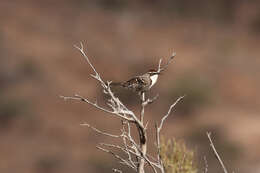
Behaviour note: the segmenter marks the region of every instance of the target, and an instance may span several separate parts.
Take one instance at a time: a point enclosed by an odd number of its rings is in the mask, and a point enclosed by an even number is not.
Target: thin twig
[[[161,173],[164,173],[165,172],[163,162],[161,158],[161,154],[159,153],[161,153],[160,140],[160,131],[157,124],[155,124],[156,132],[156,137],[157,151],[157,160],[159,167],[159,168],[161,171]]]
[[[127,138],[124,136],[122,137],[125,149],[124,147],[124,149],[128,156],[128,159],[132,165],[134,165],[137,170],[137,167],[134,163],[132,159],[131,153],[135,153],[134,154],[136,153],[131,150],[130,149],[128,146],[127,142]],[[124,126],[123,127],[123,134],[126,133]]]
[[[220,164],[224,173],[228,173],[228,172],[222,160],[217,151],[211,138],[211,132],[207,132],[207,136],[210,142],[210,146],[212,149],[216,158]]]
[[[166,119],[170,114],[172,110],[179,101],[185,97],[186,96],[182,96],[178,98],[170,107],[167,113],[161,120],[161,122],[158,128],[159,131],[159,133],[162,128],[163,124]]]
[[[122,137],[119,135],[115,135],[108,133],[102,131],[86,123],[83,123],[79,125],[86,126],[89,128],[90,128],[96,132],[103,135],[116,138]]]
[[[135,151],[129,150],[127,147],[127,149],[122,147],[118,145],[104,143],[100,143],[100,145],[105,146],[111,148],[113,148],[118,149],[122,151],[128,155],[128,160],[131,165],[137,170],[137,166],[135,164],[132,160],[131,158],[131,154],[133,154],[135,156],[141,157],[134,152]]]
[[[135,171],[135,167],[132,165],[126,160],[121,157],[110,150],[108,150],[98,146],[96,146],[96,148],[108,153],[112,155],[116,158],[122,162],[119,162],[130,167],[134,169]]]
[[[99,144],[105,146],[119,149],[124,152],[126,153],[128,152],[134,155],[139,158],[143,158],[143,156],[134,152],[130,150],[126,151],[128,150],[126,150],[122,147],[117,145],[102,143]],[[159,166],[155,163],[151,161],[146,157],[144,158],[148,164],[152,167],[154,172],[156,173],[157,172],[154,166],[158,167]],[[133,166],[135,166],[134,163]]]
[[[75,96],[59,96],[62,98],[66,101],[67,100],[77,100],[85,102],[95,107],[100,110],[105,111],[103,112],[109,113],[113,115],[115,115],[130,122],[134,121],[133,120],[131,117],[127,117],[120,114],[121,113],[128,114],[132,115],[132,112],[124,111],[118,112],[114,110],[115,111],[111,111],[98,105],[97,103],[94,103],[85,98],[81,96],[76,94]]]
[[[176,54],[174,51],[171,56],[168,60],[166,64],[162,67],[161,66],[162,59],[159,60],[159,63],[157,72],[159,73],[165,70],[170,63],[176,55]]]
[[[100,82],[103,82],[103,84],[105,84],[102,79],[101,78],[99,74],[94,67],[90,61],[88,57],[84,51],[84,47],[82,42],[80,42],[80,47],[76,45],[73,46],[80,51],[83,56],[87,61],[90,66],[95,73],[94,77],[93,75],[92,75],[95,79],[96,77],[100,79]]]
[[[142,104],[145,106],[154,102],[159,96],[159,94],[156,95],[156,96],[150,99],[149,97],[146,101],[145,100]]]
[[[127,153],[127,152],[132,154],[138,157],[141,157],[140,154],[136,153],[133,151],[129,149],[126,149],[118,145],[103,143],[99,143],[99,145],[106,146],[106,147],[118,149],[126,153]]]
[[[154,173],[157,173],[157,171],[155,167],[155,166],[159,168],[159,165],[149,160],[149,158],[145,155],[147,154],[143,152],[145,151],[140,147],[138,146],[134,140],[131,135],[131,133],[128,133],[127,137],[126,135],[127,138],[133,146],[131,147],[135,149],[136,156],[137,156],[145,160],[152,168]],[[129,128],[128,132],[130,132],[130,124],[129,127],[127,128]],[[137,154],[138,153],[140,154]]]
[[[162,173],[164,173],[165,172],[163,162],[160,155],[160,148],[161,150],[160,141],[160,132],[163,126],[163,124],[166,119],[170,114],[172,110],[179,101],[185,97],[183,96],[182,96],[178,98],[170,107],[166,115],[162,117],[159,127],[156,122],[156,125],[155,123],[156,132],[156,136],[157,152],[157,161],[160,166],[159,167]]]

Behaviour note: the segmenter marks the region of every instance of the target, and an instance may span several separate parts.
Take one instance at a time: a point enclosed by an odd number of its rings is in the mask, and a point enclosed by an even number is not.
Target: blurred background
[[[73,101],[64,102],[58,95],[72,95],[77,93],[92,100],[97,99],[102,105],[104,97],[96,81],[89,76],[91,69],[73,45],[83,41],[91,60],[105,80],[122,81],[156,67],[160,58],[167,59],[174,50],[178,56],[160,78],[158,82],[149,93],[150,97],[160,94],[158,100],[146,108],[145,120],[149,122],[148,134],[150,138],[148,150],[152,150],[154,125],[167,111],[170,105],[180,96],[186,94],[185,99],[177,105],[173,115],[169,117],[162,132],[165,138],[173,138],[184,140],[187,145],[196,152],[198,165],[202,167],[204,163],[203,156],[207,157],[210,172],[215,173],[221,171],[209,147],[205,131],[212,131],[216,147],[230,171],[253,173],[260,172],[260,152],[259,148],[260,136],[260,94],[258,90],[260,86],[260,61],[259,57],[260,33],[260,1],[228,0],[145,0],[141,1],[105,0],[55,0],[26,0],[1,0],[0,5],[0,152],[0,172],[7,173],[19,172],[24,173],[63,173],[108,172],[113,168],[118,167],[117,162],[106,153],[96,150],[95,146],[100,142],[111,142],[110,138],[99,135],[79,123],[85,122],[104,130],[110,129],[113,134],[120,134],[120,121],[110,117],[86,104]],[[133,93],[118,89],[116,93],[130,108],[137,112],[139,111],[139,101]]]

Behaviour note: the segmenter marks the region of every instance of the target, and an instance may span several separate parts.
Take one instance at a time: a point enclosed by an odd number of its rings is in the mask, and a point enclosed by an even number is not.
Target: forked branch
[[[139,173],[145,173],[145,164],[148,164],[152,169],[154,173],[155,173],[159,170],[164,173],[164,170],[162,161],[160,158],[160,132],[166,119],[170,114],[172,110],[175,106],[184,96],[178,98],[170,107],[166,115],[162,117],[160,124],[156,129],[157,142],[158,154],[158,159],[154,159],[151,155],[147,154],[147,137],[146,130],[148,123],[144,124],[144,110],[145,106],[151,103],[158,98],[158,95],[151,99],[145,99],[145,93],[142,93],[142,98],[140,118],[138,118],[134,112],[130,110],[121,102],[119,98],[115,96],[110,87],[111,82],[109,81],[105,82],[97,71],[87,55],[84,50],[83,44],[81,42],[80,46],[74,45],[75,48],[80,51],[80,52],[90,66],[94,73],[90,75],[99,82],[103,89],[104,94],[108,95],[107,106],[100,106],[97,102],[93,102],[86,98],[77,94],[73,96],[59,96],[65,100],[75,100],[87,103],[104,112],[121,119],[122,123],[121,135],[116,135],[112,134],[102,131],[97,128],[90,125],[86,123],[81,124],[81,125],[89,127],[97,133],[110,137],[121,139],[123,145],[118,145],[102,143],[97,148],[102,151],[110,154],[114,156],[120,163],[129,167]],[[174,52],[172,55],[164,66],[161,65],[163,59],[160,59],[158,67],[158,71],[159,73],[165,70],[172,60],[176,55]],[[132,136],[131,132],[131,128],[133,125],[136,127],[139,133],[139,144]],[[126,154],[126,158],[123,157],[115,153],[112,149],[122,150],[121,151]],[[117,169],[113,169],[114,172],[123,172]]]
[[[184,98],[186,96],[182,96],[178,98],[170,107],[166,115],[162,118],[159,126],[158,129],[159,133],[161,131],[163,124],[166,119],[170,114],[172,110],[180,100]]]
[[[157,71],[158,73],[162,72],[167,68],[170,63],[174,58],[176,56],[176,52],[173,52],[172,54],[165,65],[162,67],[161,62],[162,64],[162,57],[159,61],[158,70]]]
[[[172,111],[172,110],[180,100],[184,98],[186,96],[182,96],[178,98],[170,107],[166,115],[162,117],[159,127],[157,124],[155,125],[156,131],[156,136],[157,152],[157,161],[159,166],[158,166],[162,173],[164,173],[165,172],[163,162],[160,156],[161,149],[160,138],[160,132],[163,126],[164,122],[168,116],[169,116]]]

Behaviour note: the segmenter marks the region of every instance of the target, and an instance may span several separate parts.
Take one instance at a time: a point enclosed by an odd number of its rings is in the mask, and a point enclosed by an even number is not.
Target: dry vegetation
[[[122,102],[114,93],[111,88],[112,81],[105,82],[102,77],[97,71],[95,67],[91,62],[82,43],[80,43],[80,46],[74,45],[75,48],[78,49],[94,73],[90,74],[99,84],[102,88],[104,95],[107,95],[105,102],[108,108],[99,104],[97,100],[93,102],[86,98],[77,94],[73,96],[59,96],[65,100],[74,100],[86,103],[101,111],[121,120],[121,135],[115,135],[110,133],[111,129],[106,132],[102,131],[92,126],[87,123],[83,123],[82,125],[88,127],[97,133],[112,138],[122,139],[119,144],[109,143],[100,143],[96,148],[111,155],[116,159],[117,159],[119,164],[131,168],[134,172],[143,173],[147,172],[146,165],[149,165],[150,169],[155,173],[159,172],[164,173],[197,173],[198,169],[195,163],[194,152],[187,150],[185,145],[175,141],[176,140],[169,140],[166,142],[161,137],[160,133],[163,127],[164,123],[180,100],[182,100],[185,96],[179,97],[170,107],[167,113],[161,118],[160,123],[155,123],[155,130],[156,156],[153,156],[148,149],[148,143],[151,139],[148,136],[147,131],[149,127],[149,121],[145,121],[145,107],[157,100],[158,95],[151,99],[146,97],[146,95],[150,90],[145,92],[143,91],[139,92],[138,96],[140,99],[141,109],[139,117]],[[228,172],[222,160],[217,151],[211,138],[211,133],[207,132],[207,135],[214,154],[221,166],[224,173],[228,173]],[[162,59],[160,59],[157,71],[160,74],[166,70],[172,60],[175,59],[176,53],[174,52],[166,63],[162,64]],[[208,167],[205,155],[205,169],[204,173],[207,173]],[[122,173],[123,171],[117,168],[112,168],[112,171]],[[125,156],[118,155],[114,150],[120,150]],[[136,128],[137,135],[133,134],[133,128]],[[138,141],[132,136],[138,136]]]
[[[193,150],[189,149],[188,150],[184,142],[178,141],[174,140],[176,139],[171,139],[167,140],[163,139],[161,143],[162,144],[161,151],[161,155],[163,162],[164,160],[165,169],[167,173],[196,173],[198,172],[198,168],[194,154],[195,154]]]
[[[140,5],[136,0],[132,3],[112,5],[103,0],[99,0],[95,3],[88,1],[31,1],[5,0],[0,2],[0,95],[0,122],[1,131],[0,154],[0,172],[63,172],[101,172],[117,165],[109,157],[94,150],[95,144],[100,142],[100,137],[94,135],[79,124],[88,119],[90,124],[94,124],[99,127],[112,128],[112,133],[117,133],[118,122],[111,118],[107,119],[105,124],[103,114],[83,104],[69,103],[64,103],[58,96],[65,93],[70,94],[78,93],[94,99],[97,94],[97,98],[102,104],[103,97],[88,76],[90,70],[72,46],[79,41],[87,41],[88,53],[93,58],[93,63],[98,65],[97,70],[103,75],[105,80],[119,81],[144,72],[143,68],[148,69],[156,66],[161,55],[168,56],[174,47],[179,57],[166,74],[162,75],[160,83],[154,87],[150,94],[152,96],[160,93],[159,101],[163,104],[155,104],[146,111],[148,121],[160,121],[160,113],[167,110],[173,99],[184,92],[193,99],[181,103],[176,106],[176,116],[169,117],[162,132],[167,138],[185,139],[188,148],[195,148],[196,153],[201,156],[207,155],[209,168],[212,173],[221,171],[210,151],[208,140],[205,136],[205,131],[209,130],[214,132],[215,142],[227,165],[235,171],[253,173],[259,169],[260,156],[258,143],[259,129],[259,72],[259,3],[255,1],[244,1],[236,0],[220,1],[209,4],[199,0],[197,4],[186,1],[178,4],[170,4],[167,0],[155,1],[155,4],[145,1]],[[140,105],[136,103],[136,97],[123,91],[117,91],[115,95],[125,95],[122,99],[132,110],[138,110]],[[198,167],[204,167],[204,159],[198,159]],[[222,14],[221,6],[226,6],[225,2],[230,3]],[[149,143],[148,148],[153,147],[154,143]],[[185,112],[185,107],[189,108],[189,112]]]

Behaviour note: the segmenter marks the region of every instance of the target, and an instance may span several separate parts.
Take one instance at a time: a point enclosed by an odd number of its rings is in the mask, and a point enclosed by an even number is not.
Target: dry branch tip
[[[224,173],[228,173],[228,172],[222,160],[215,147],[211,137],[211,132],[206,132],[208,138],[210,143],[210,147],[211,147],[216,158],[221,166]]]

